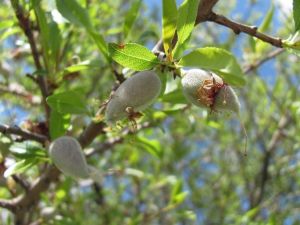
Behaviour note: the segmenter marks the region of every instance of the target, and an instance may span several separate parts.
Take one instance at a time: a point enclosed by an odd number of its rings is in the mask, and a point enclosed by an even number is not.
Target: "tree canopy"
[[[300,33],[300,0],[229,1],[213,0],[143,0],[103,0],[1,0],[0,11],[0,205],[0,224],[34,225],[41,224],[65,225],[84,224],[178,224],[295,225],[300,223],[299,204],[300,171],[299,167],[300,131],[299,69]]]

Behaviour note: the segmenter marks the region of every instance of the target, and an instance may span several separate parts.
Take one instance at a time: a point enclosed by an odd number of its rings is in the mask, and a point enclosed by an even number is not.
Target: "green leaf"
[[[88,59],[87,61],[84,61],[77,64],[75,64],[65,68],[64,71],[64,73],[71,73],[78,72],[84,70],[96,68],[99,68],[99,65],[91,63]]]
[[[14,23],[14,21],[12,20],[3,20],[1,21],[0,22],[0,30],[5,29],[12,27],[13,27]]]
[[[155,71],[160,79],[161,81],[161,91],[159,97],[162,97],[164,94],[166,89],[168,77],[171,76],[171,73],[167,71],[161,71],[159,68],[155,70]]]
[[[63,136],[69,127],[70,125],[70,121],[71,117],[70,114],[63,114],[58,112],[54,110],[52,110],[50,117],[50,130],[49,128],[51,139],[53,140],[61,136]]]
[[[181,89],[178,88],[176,89],[175,90],[164,95],[161,99],[162,102],[170,103],[175,104],[184,103],[182,104],[186,103],[186,101],[185,97],[184,97]]]
[[[12,154],[18,158],[23,159],[44,159],[42,160],[48,159],[47,155],[46,150],[39,145],[31,142],[25,142],[21,143],[14,143],[11,147],[10,145],[10,149],[9,149]]]
[[[246,82],[242,71],[235,57],[229,52],[223,49],[214,47],[206,47],[195,50],[188,54],[182,57],[180,61],[179,60],[179,65],[189,67],[196,67],[211,70],[221,76],[225,81],[227,83],[232,85],[241,86],[245,85]]]
[[[175,105],[170,105],[172,106],[164,108],[163,107],[162,112],[165,113],[170,116],[171,115],[175,114],[179,112],[181,112],[182,114],[182,112],[186,107],[188,105],[184,104],[173,104]]]
[[[267,32],[270,27],[274,14],[274,5],[272,5],[270,9],[268,11],[263,21],[260,26],[259,25],[258,31],[263,32]],[[270,45],[268,43],[264,42],[259,39],[251,37],[255,40],[255,49],[258,54],[263,54],[266,50],[270,48]]]
[[[194,27],[197,14],[199,2],[199,0],[185,0],[180,6],[178,10],[177,23],[177,31],[178,39],[177,44],[174,50],[174,56],[176,53],[176,49],[186,41],[191,34],[193,30]]]
[[[94,31],[88,31],[88,33],[94,41],[100,51],[109,62],[109,56],[107,44],[105,41],[104,37],[100,34]]]
[[[154,156],[158,158],[161,158],[162,156],[162,150],[159,141],[155,140],[150,140],[146,138],[139,136],[135,139],[137,145],[141,147],[147,151],[149,153]]]
[[[77,1],[73,0],[56,0],[56,3],[58,11],[67,19],[72,23],[78,26],[81,26],[85,28],[87,32],[90,36],[95,42],[98,48],[102,53],[107,60],[109,60],[107,48],[107,45],[104,38],[98,33],[97,33],[93,27],[87,11],[87,10],[82,7]]]
[[[137,0],[132,3],[131,2],[131,7],[128,11],[125,16],[124,27],[123,25],[124,35],[124,39],[126,38],[130,31],[138,15],[139,10],[142,4],[141,5],[142,1],[141,0]]]
[[[283,46],[290,52],[298,56],[300,56],[300,30],[298,31],[293,35],[288,38],[289,39],[283,40]]]
[[[258,31],[262,32],[266,32],[270,27],[274,14],[274,5],[272,4],[270,9],[268,11],[265,17],[264,18],[263,22],[261,24],[258,29]]]
[[[182,180],[178,180],[173,187],[172,190],[170,201],[169,205],[170,204],[177,204],[175,205],[182,203],[184,201],[188,194],[188,192],[183,191],[183,184]]]
[[[253,208],[249,210],[241,217],[241,221],[239,221],[243,224],[244,224],[252,220],[254,216],[258,213],[260,208],[258,207],[254,207],[256,208]]]
[[[30,168],[38,163],[38,160],[36,159],[24,159],[22,160],[17,162],[5,170],[4,175],[5,179],[6,178],[17,173],[22,173],[29,169]]]
[[[45,63],[48,70],[50,74],[53,74],[55,69],[59,63],[58,61],[59,59],[59,51],[60,47],[61,39],[60,31],[56,23],[52,20],[48,23],[47,20],[45,13],[41,7],[38,4],[34,6],[34,11],[37,18],[40,30],[41,36],[41,40],[43,51],[42,51]]]
[[[39,3],[40,5],[41,0],[30,0],[30,9],[31,9],[35,8]]]
[[[295,31],[296,33],[299,29],[300,31],[300,0],[293,0],[293,14],[295,26]]]
[[[159,64],[160,64],[160,62],[154,54],[144,46],[134,43],[129,43],[122,46],[114,43],[110,43],[109,46],[109,52],[112,58],[118,63],[125,67],[138,71],[148,70]]]
[[[170,46],[171,48],[171,43],[176,31],[177,14],[177,10],[176,1],[174,0],[163,0],[162,3],[163,10],[162,27],[162,32],[164,48],[166,53],[168,53]]]
[[[256,50],[256,40],[251,36],[249,36],[248,39],[249,46],[252,52],[255,52]]]
[[[53,65],[50,65],[55,67],[56,69],[61,62],[59,61],[60,51],[60,45],[62,41],[62,38],[61,33],[57,24],[57,23],[52,20],[51,20],[48,25],[49,27],[49,31],[51,38],[48,39],[49,45],[50,54],[51,58]]]
[[[88,111],[86,107],[86,102],[84,94],[82,92],[78,91],[70,90],[72,91],[59,92],[61,93],[54,94],[50,96],[46,99],[49,106],[54,110],[60,113],[65,114],[84,114],[88,113]]]
[[[19,27],[12,27],[10,28],[9,28],[4,32],[0,35],[0,41],[2,41],[9,37],[9,36],[19,33],[21,31]]]
[[[82,26],[86,28],[88,30],[93,30],[93,28],[87,11],[75,0],[56,0],[56,5],[58,10],[62,15],[64,17],[72,23],[78,26]]]

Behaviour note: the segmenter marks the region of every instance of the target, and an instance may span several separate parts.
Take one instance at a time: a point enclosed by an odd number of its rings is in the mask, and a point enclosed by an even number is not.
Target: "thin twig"
[[[121,71],[121,73],[116,70],[115,68],[112,68],[113,73],[116,79],[120,84],[124,82],[126,79],[123,73]]]
[[[261,59],[251,64],[246,66],[243,70],[244,73],[246,74],[256,69],[266,62],[274,58],[279,55],[285,51],[285,49],[281,48],[279,49],[275,49],[275,50],[270,52],[268,55]]]
[[[18,175],[14,174],[16,175],[12,175],[12,177],[15,181],[17,183],[27,192],[29,190],[30,186],[30,185],[26,180],[22,178]]]
[[[222,15],[219,15],[215,13],[211,13],[207,19],[208,20],[229,28],[235,32],[236,34],[245,33],[249,35],[257,38],[261,40],[279,48],[282,48],[282,40],[279,38],[273,37],[265,34],[258,31],[258,28],[254,26],[250,26],[239,23],[229,19]]]
[[[265,189],[266,183],[269,178],[269,166],[272,157],[277,145],[281,139],[283,135],[283,130],[291,123],[292,119],[288,113],[284,114],[279,121],[277,130],[274,132],[270,141],[265,150],[264,158],[263,159],[263,163],[260,172],[258,173],[259,181],[258,192],[254,202],[252,202],[251,207],[252,208],[257,207],[255,206],[259,205],[262,200],[265,193]]]
[[[30,104],[35,105],[40,105],[40,97],[38,96],[34,96],[30,93],[25,90],[21,90],[24,88],[18,84],[16,85],[19,85],[15,87],[11,86],[6,86],[0,85],[0,94],[2,93],[6,93],[10,94],[23,98],[29,102]]]
[[[21,7],[18,0],[11,0],[11,5],[12,5],[15,12],[15,14],[19,22],[19,24],[27,38],[30,46],[34,62],[36,69],[40,71],[43,70],[39,57],[39,54],[32,30],[31,29],[31,23],[29,19],[29,14],[25,14],[24,10]],[[46,115],[47,121],[49,121],[50,115],[50,109],[47,103],[46,102],[46,98],[47,98],[49,94],[48,87],[45,77],[41,75],[38,75],[37,79],[43,98],[43,104],[45,108]]]
[[[8,200],[0,199],[0,207],[3,208],[7,209],[11,211],[14,211],[15,209],[14,202],[10,200]]]
[[[4,134],[11,134],[16,135],[21,137],[25,140],[33,140],[43,144],[49,139],[45,136],[40,134],[32,133],[26,130],[24,130],[16,126],[11,127],[11,126],[6,125],[2,124],[0,124],[0,132]]]

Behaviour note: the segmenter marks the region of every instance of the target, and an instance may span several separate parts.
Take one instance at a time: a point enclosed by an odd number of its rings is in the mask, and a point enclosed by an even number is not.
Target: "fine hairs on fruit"
[[[192,70],[183,71],[183,77],[181,81],[182,85],[183,93],[187,100],[193,104],[200,107],[209,108],[213,112],[223,112],[230,111],[235,113],[239,118],[245,137],[245,156],[247,149],[247,139],[248,141],[247,133],[240,117],[240,103],[236,94],[232,87],[227,84],[216,74],[209,71],[198,69],[190,69]]]
[[[86,159],[84,155],[81,147],[79,143],[75,138],[68,136],[63,136],[56,139],[50,144],[49,149],[49,154],[53,162],[58,169],[66,175],[70,176],[74,178],[82,178],[84,179],[89,177],[96,181],[99,181],[101,176],[99,171],[95,168],[87,164]]]
[[[158,76],[154,71],[143,71],[137,73],[123,82],[115,92],[112,97],[107,106],[105,115],[106,119],[109,123],[112,123],[127,117],[130,118],[129,112],[138,112],[146,108],[153,103],[160,93],[161,89],[161,81]]]
[[[214,73],[207,71],[199,69],[192,69],[183,72],[183,77],[181,81],[183,90],[183,93],[187,100],[197,106],[208,108],[208,107],[213,111],[230,111],[234,112],[239,113],[240,105],[239,101],[233,89],[228,85],[224,83],[221,77]]]

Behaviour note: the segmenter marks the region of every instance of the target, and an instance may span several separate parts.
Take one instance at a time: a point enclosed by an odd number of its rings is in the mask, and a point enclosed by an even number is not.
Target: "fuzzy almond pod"
[[[113,95],[107,106],[105,116],[107,121],[112,123],[124,118],[128,115],[128,108],[130,108],[135,112],[143,110],[153,103],[155,99],[159,96],[161,89],[161,81],[157,75],[154,71],[142,71],[132,76],[122,83]]]
[[[213,109],[217,111],[231,111],[236,113],[239,114],[240,110],[240,103],[236,94],[232,87],[226,85],[220,89],[215,98],[215,103],[214,101]]]
[[[55,140],[50,144],[49,149],[49,153],[52,160],[56,167],[65,174],[72,177],[77,178],[89,178],[89,171],[87,163],[84,155],[83,154],[82,149],[79,143],[75,138],[68,136],[64,136]]]
[[[237,113],[239,112],[240,104],[236,95],[233,89],[229,86],[223,82],[222,78],[214,73],[199,69],[192,69],[184,72],[184,76],[181,81],[184,95],[188,101],[198,106],[208,108],[215,111],[232,111]]]

